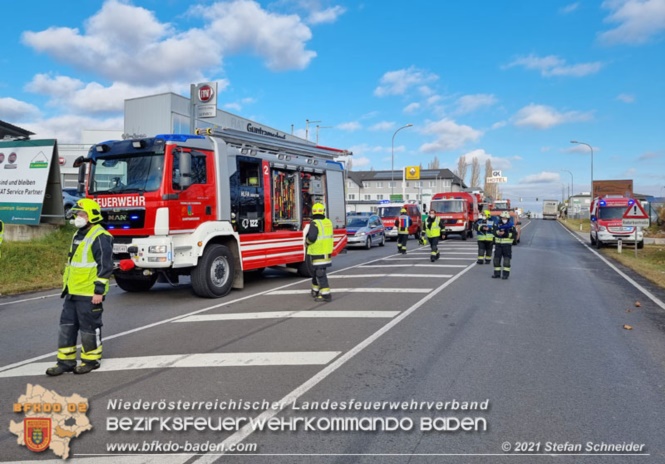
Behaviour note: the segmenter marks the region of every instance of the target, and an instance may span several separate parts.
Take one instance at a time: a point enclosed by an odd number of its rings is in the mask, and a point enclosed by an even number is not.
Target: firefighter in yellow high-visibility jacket
[[[70,211],[75,214],[74,225],[79,229],[73,238],[63,279],[63,288],[62,295],[64,302],[60,319],[58,343],[57,364],[53,367],[47,369],[46,374],[50,376],[57,376],[67,372],[78,374],[86,374],[99,367],[102,354],[102,303],[109,288],[109,280],[113,271],[113,240],[111,235],[99,224],[102,220],[101,209],[98,203],[91,199],[83,198]],[[79,331],[81,338],[81,364],[77,367],[77,338]]]
[[[307,256],[314,268],[314,273],[312,281],[311,293],[315,301],[330,302],[332,298],[327,276],[327,268],[331,266],[334,240],[332,222],[325,215],[325,206],[321,203],[317,203],[312,206],[312,218],[306,239],[307,245]]]

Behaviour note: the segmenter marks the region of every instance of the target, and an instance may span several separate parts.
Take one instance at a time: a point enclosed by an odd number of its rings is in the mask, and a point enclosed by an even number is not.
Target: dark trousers
[[[493,240],[478,240],[478,261],[485,260],[485,262],[489,262],[491,260],[492,256],[493,244],[494,246]]]
[[[512,244],[496,244],[493,264],[495,274],[500,272],[502,268],[502,259],[503,261],[503,269],[504,273],[509,273],[511,269],[510,267],[511,263],[512,253]]]
[[[439,254],[438,249],[438,247],[439,237],[428,237],[428,239],[430,246],[431,250],[431,254],[432,256],[436,256]]]
[[[397,240],[398,244],[397,244],[399,253],[400,252],[406,252],[408,239],[408,233],[398,233],[398,238]]]
[[[327,274],[327,269],[328,265],[323,266],[314,266],[314,274],[312,278],[312,289],[319,292],[323,295],[330,294],[330,290],[329,285]]]
[[[101,304],[93,305],[90,296],[83,299],[74,299],[68,296],[64,302],[60,319],[57,362],[64,367],[71,369],[76,366],[76,351],[77,337],[80,330],[82,347],[81,360],[85,362],[91,362],[101,360],[102,348],[102,340],[101,333],[103,308]]]

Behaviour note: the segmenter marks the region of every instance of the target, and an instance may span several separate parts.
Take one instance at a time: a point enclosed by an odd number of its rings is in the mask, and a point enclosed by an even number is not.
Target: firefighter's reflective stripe
[[[57,359],[60,360],[67,361],[72,360],[76,360],[76,346],[73,346],[69,347],[58,348]]]
[[[307,254],[311,256],[313,265],[331,264],[331,258],[334,244],[333,226],[331,220],[327,219],[317,219],[312,221],[316,226],[318,231],[317,240],[308,246],[307,250]]]
[[[426,233],[427,237],[431,238],[436,237],[440,237],[441,233],[440,222],[438,219],[434,219],[436,220],[432,221],[431,225],[428,229],[426,225]],[[428,221],[426,224],[429,224]]]
[[[400,215],[398,219],[399,220],[398,233],[399,234],[408,234],[408,229],[410,225],[410,217],[407,215]]]
[[[477,228],[477,241],[494,241],[494,236],[492,230],[494,226],[493,221],[481,221]],[[490,229],[486,231],[482,230],[485,225]]]
[[[94,296],[95,282],[102,282],[105,286],[104,294],[108,293],[109,285],[109,279],[99,278],[97,275],[97,267],[92,250],[92,244],[99,235],[105,234],[110,235],[104,228],[98,225],[93,225],[77,248],[68,264],[63,277],[63,289],[67,288],[70,295]],[[74,245],[73,241],[70,250],[70,255]]]
[[[81,360],[84,361],[96,361],[101,359],[102,357],[102,345],[100,345],[95,349],[87,352],[82,348],[81,356]]]
[[[507,235],[509,236],[502,236],[504,237],[496,236],[495,239],[495,243],[498,244],[504,245],[513,243],[512,233],[511,233]]]

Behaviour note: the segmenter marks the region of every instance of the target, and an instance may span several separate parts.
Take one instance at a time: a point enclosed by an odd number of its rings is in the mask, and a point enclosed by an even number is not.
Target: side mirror
[[[191,171],[191,152],[178,151],[177,153],[179,164],[180,174],[180,178],[178,179],[178,183],[183,191],[192,184]]]
[[[80,162],[78,166],[77,189],[77,193],[82,196],[85,191],[86,168],[86,162]],[[76,167],[76,161],[83,157],[79,157],[75,162]]]

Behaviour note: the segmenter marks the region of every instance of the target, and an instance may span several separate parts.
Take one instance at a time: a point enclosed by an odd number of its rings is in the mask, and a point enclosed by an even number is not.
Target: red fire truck
[[[108,229],[114,237],[114,261],[118,264],[114,277],[119,287],[128,292],[149,290],[160,276],[175,285],[181,275],[190,275],[194,294],[210,298],[225,296],[232,288],[243,288],[243,271],[262,270],[267,267],[283,267],[305,277],[311,275],[312,269],[306,257],[305,237],[310,223],[312,204],[320,202],[327,206],[327,215],[334,225],[334,256],[346,246],[344,182],[343,165],[334,159],[350,152],[227,129],[213,131],[209,129],[202,135],[160,135],[149,138],[103,142],[92,146],[87,158],[79,157],[79,182],[85,185],[87,197],[95,199],[102,207]]]
[[[466,192],[445,192],[436,194],[432,197],[430,209],[433,209],[438,217],[442,219],[445,227],[442,231],[442,237],[445,238],[449,235],[454,234],[459,234],[463,241],[473,237],[473,229],[475,221],[478,219],[478,210],[477,197],[473,194]]]

